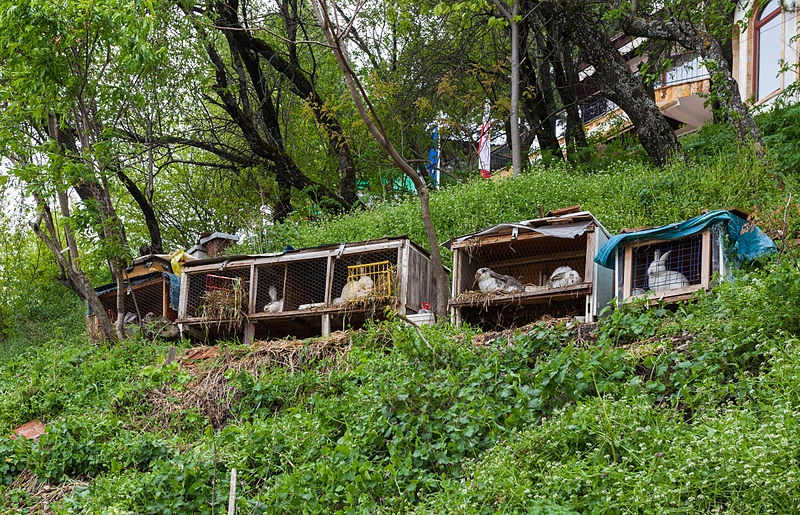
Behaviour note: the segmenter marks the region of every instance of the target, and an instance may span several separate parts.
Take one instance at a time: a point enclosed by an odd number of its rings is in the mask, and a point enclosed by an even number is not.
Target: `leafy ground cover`
[[[292,372],[279,365],[246,371],[237,366],[251,351],[231,343],[228,355],[206,364],[220,372],[237,397],[228,419],[215,425],[198,407],[182,408],[181,396],[195,372],[161,364],[167,348],[136,340],[114,347],[89,347],[80,336],[32,349],[2,365],[3,400],[0,416],[4,430],[33,416],[47,421],[49,433],[36,442],[6,439],[0,446],[3,497],[6,508],[32,506],[37,496],[26,494],[18,479],[32,473],[40,483],[74,485],[59,505],[64,512],[182,513],[220,511],[225,507],[231,467],[239,469],[239,506],[246,512],[322,511],[519,512],[617,512],[670,511],[784,512],[797,510],[800,397],[800,352],[798,348],[800,276],[790,261],[745,273],[676,311],[629,306],[617,309],[597,325],[578,325],[562,319],[491,337],[444,325],[423,329],[424,338],[398,321],[390,321],[353,334],[348,353],[312,361]],[[147,394],[161,387],[173,392],[173,415],[154,425],[163,406]]]
[[[46,422],[49,432],[37,441],[0,439],[0,503],[5,510],[104,513],[215,513],[225,511],[231,469],[239,470],[237,506],[242,513],[307,512],[434,512],[483,513],[796,512],[800,495],[800,348],[800,270],[792,252],[750,269],[674,311],[630,305],[610,310],[597,325],[558,319],[491,336],[442,324],[417,331],[394,319],[345,336],[332,352],[320,352],[323,342],[295,342],[303,359],[289,363],[264,358],[264,351],[227,341],[220,356],[194,366],[164,365],[168,344],[137,339],[114,345],[92,345],[87,342],[82,307],[34,273],[6,284],[6,289],[33,288],[48,302],[25,301],[21,293],[6,308],[8,316],[0,359],[0,432],[35,418]],[[716,143],[728,137],[720,128],[709,128],[689,140],[691,161],[655,170],[615,147],[587,167],[549,166],[504,182],[478,181],[436,194],[431,204],[443,239],[501,221],[535,217],[537,203],[551,209],[577,203],[593,211],[612,233],[624,226],[655,225],[696,215],[702,207],[756,207],[761,221],[790,238],[799,217],[792,203],[783,224],[784,205],[795,184],[789,150],[765,165],[744,151],[721,153]],[[406,233],[424,242],[413,200],[309,224],[272,227],[268,244],[248,240],[243,251],[298,246]],[[792,136],[777,121],[768,135],[789,142]],[[770,116],[786,120],[797,114],[788,110]],[[787,189],[780,189],[776,169]]]

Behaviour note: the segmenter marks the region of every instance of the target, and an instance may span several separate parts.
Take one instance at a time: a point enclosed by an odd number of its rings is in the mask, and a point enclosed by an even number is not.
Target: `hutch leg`
[[[325,313],[322,317],[321,324],[322,336],[329,336],[331,331],[330,322],[330,315]]]

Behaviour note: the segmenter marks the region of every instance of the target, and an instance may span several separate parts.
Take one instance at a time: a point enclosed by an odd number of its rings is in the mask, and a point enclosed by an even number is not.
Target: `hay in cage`
[[[198,308],[198,314],[206,329],[215,326],[220,329],[224,326],[228,329],[237,330],[241,328],[247,317],[248,299],[246,284],[241,278],[232,278],[209,275],[207,279],[207,288],[203,295],[203,302]]]
[[[352,344],[350,332],[338,331],[327,337],[303,340],[254,341],[248,352],[237,356],[226,353],[207,352],[209,348],[187,349],[186,356],[202,354],[211,356],[202,363],[184,357],[180,366],[193,376],[193,380],[182,389],[174,389],[169,385],[149,392],[148,398],[155,411],[145,424],[159,423],[163,427],[167,427],[174,416],[180,417],[188,410],[203,414],[215,427],[222,427],[231,416],[232,406],[239,402],[243,394],[230,382],[243,370],[257,378],[272,368],[281,367],[292,373],[307,369],[324,360],[330,360],[328,364],[316,370],[321,374],[326,374],[340,363],[350,350]]]
[[[511,292],[501,291],[465,291],[458,295],[454,300],[457,302],[467,302],[469,306],[479,306],[484,310],[488,309],[492,304],[493,299],[499,295],[502,295],[504,300],[510,300],[519,302],[525,291],[515,291]]]

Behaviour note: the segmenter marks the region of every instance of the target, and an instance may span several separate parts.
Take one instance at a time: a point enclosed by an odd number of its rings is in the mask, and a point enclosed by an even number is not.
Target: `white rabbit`
[[[275,286],[270,286],[268,291],[270,298],[270,302],[264,307],[264,311],[272,313],[284,311],[283,310],[284,299],[277,300],[277,291]]]
[[[561,288],[581,283],[582,279],[578,272],[568,266],[562,266],[555,269],[548,280],[546,282],[546,286],[550,288]]]
[[[478,287],[480,291],[502,291],[511,292],[523,290],[524,286],[520,281],[510,276],[497,273],[488,268],[483,267],[477,270],[475,277]]]
[[[354,300],[367,297],[371,294],[374,286],[373,280],[368,275],[364,274],[364,268],[359,268],[359,276],[349,277],[346,283],[342,289],[340,297],[334,299],[332,304],[336,305],[341,304],[350,300]]]
[[[654,259],[650,264],[647,271],[648,277],[648,286],[651,291],[658,292],[685,287],[689,287],[689,282],[685,276],[679,272],[667,269],[666,261],[671,251],[668,251],[662,255],[660,250],[656,250]]]

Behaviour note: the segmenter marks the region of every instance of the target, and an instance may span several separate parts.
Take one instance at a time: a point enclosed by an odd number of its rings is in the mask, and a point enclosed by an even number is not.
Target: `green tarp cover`
[[[630,233],[617,235],[608,240],[599,251],[593,261],[605,267],[610,268],[615,268],[615,251],[620,244],[629,240],[653,239],[664,240],[671,240],[697,233],[714,223],[726,222],[734,259],[741,261],[751,261],[768,253],[777,251],[775,244],[764,232],[754,225],[726,210],[716,210],[685,221],[671,224],[661,227]]]

